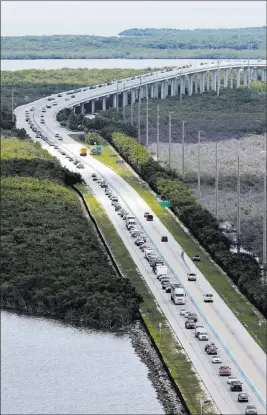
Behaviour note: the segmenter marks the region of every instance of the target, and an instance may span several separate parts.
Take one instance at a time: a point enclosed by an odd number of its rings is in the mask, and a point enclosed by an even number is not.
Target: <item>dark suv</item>
[[[230,386],[230,390],[233,391],[242,391],[242,383],[239,381],[232,381]]]

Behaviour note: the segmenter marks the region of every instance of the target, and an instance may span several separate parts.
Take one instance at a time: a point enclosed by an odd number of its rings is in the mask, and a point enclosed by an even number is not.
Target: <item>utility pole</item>
[[[238,154],[237,163],[237,252],[239,255],[240,251],[240,158]]]
[[[171,116],[172,112],[169,112],[169,167],[171,170]]]
[[[215,146],[215,170],[216,168],[215,175],[215,217],[218,218],[218,156],[217,147],[218,143],[216,141]]]
[[[146,148],[148,149],[149,140],[148,131],[148,86],[146,83]]]
[[[133,125],[133,92],[131,89],[131,125]]]
[[[159,103],[157,106],[157,161],[159,161]]]
[[[117,80],[117,86],[116,101],[116,110],[118,113],[119,105],[119,84]]]
[[[263,277],[264,285],[267,284],[267,257],[266,259],[267,254],[266,249],[267,249],[266,244],[266,226],[267,226],[266,222],[267,218],[266,219],[267,211],[267,194],[266,196],[267,188],[267,137],[266,135],[265,148],[265,162],[264,183],[264,197],[263,210],[264,208],[263,217]]]
[[[185,158],[184,137],[185,130],[184,129],[185,121],[182,121],[182,176],[184,180],[185,176]]]
[[[125,104],[126,106],[125,99],[125,83],[123,83],[123,87],[122,98],[123,114],[123,120],[125,120]]]
[[[13,115],[14,109],[14,90],[12,85],[11,94],[11,102],[12,110],[11,108],[12,114],[12,122],[14,122],[14,113]]]
[[[221,79],[220,78],[220,74],[219,63],[220,63],[218,58],[218,74],[217,89],[217,96],[219,96],[220,90],[220,83]]]
[[[198,193],[199,201],[201,196],[200,187],[200,137],[201,131],[198,131]]]
[[[180,101],[182,101],[182,81],[181,70],[180,73]]]
[[[138,140],[140,144],[141,140],[141,133],[140,128],[141,130],[141,123],[140,119],[141,113],[141,93],[142,81],[141,76],[140,74],[140,79],[139,96],[138,113]]]

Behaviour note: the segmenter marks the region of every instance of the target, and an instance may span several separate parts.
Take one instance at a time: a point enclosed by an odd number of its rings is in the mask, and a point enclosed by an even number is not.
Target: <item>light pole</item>
[[[237,252],[239,255],[240,251],[240,159],[238,154],[237,161]]]
[[[264,193],[263,210],[263,262],[263,279],[264,285],[267,284],[267,254],[266,250],[267,248],[266,243],[267,245],[266,237],[267,237],[266,233],[267,223],[266,224],[267,216],[267,194],[266,196],[267,190],[267,137],[266,135],[265,148],[265,161],[264,182],[264,190],[263,195]]]
[[[141,134],[140,130],[141,124],[140,118],[141,114],[141,93],[142,81],[141,76],[140,74],[140,79],[139,96],[138,113],[138,140],[140,144],[141,140]]]
[[[215,217],[218,218],[218,151],[217,146],[218,148],[218,144],[216,141],[215,146]]]
[[[200,185],[200,145],[201,133],[206,134],[202,131],[198,131],[198,193],[199,201],[201,196]]]
[[[172,112],[169,112],[169,167],[171,170],[171,132],[172,134],[171,129],[172,125],[171,124],[171,116]]]
[[[157,105],[157,161],[159,161],[159,105]]]
[[[148,86],[146,83],[146,148],[148,149],[149,138],[148,133]]]
[[[185,145],[184,141],[184,137],[185,129],[184,130],[185,121],[182,121],[182,176],[184,180],[185,174],[185,154],[184,143]]]

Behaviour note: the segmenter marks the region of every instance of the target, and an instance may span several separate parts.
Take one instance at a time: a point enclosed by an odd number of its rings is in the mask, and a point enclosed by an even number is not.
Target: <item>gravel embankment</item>
[[[132,328],[129,334],[136,353],[144,364],[145,363],[149,371],[148,376],[156,391],[159,400],[162,404],[165,410],[165,414],[186,415],[187,413],[174,388],[158,356],[158,355],[149,338],[141,322],[137,322]]]

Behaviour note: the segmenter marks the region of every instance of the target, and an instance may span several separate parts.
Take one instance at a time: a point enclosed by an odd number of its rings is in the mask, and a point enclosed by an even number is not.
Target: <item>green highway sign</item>
[[[163,200],[165,201],[161,201],[160,204],[161,207],[170,207],[171,206],[171,202],[169,201]]]
[[[159,199],[162,197],[160,195],[156,195],[156,198]]]
[[[97,145],[96,148],[97,151],[102,151],[102,146],[101,145]]]

